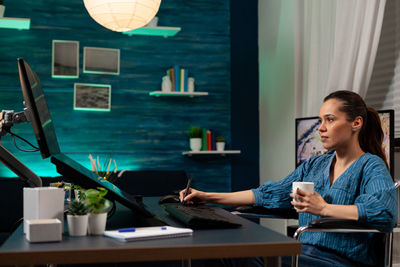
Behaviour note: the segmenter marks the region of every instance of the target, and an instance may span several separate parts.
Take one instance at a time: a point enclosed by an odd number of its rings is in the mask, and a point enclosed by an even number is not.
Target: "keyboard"
[[[169,203],[162,205],[169,215],[178,220],[188,227],[195,229],[201,229],[224,228],[234,228],[239,227],[242,225],[225,216],[222,214],[228,212],[223,209],[218,207],[214,207],[203,205],[186,205],[179,203]]]

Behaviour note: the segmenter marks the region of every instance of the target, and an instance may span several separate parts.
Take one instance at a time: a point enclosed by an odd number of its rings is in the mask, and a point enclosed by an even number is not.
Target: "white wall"
[[[259,0],[259,56],[260,86],[259,90],[260,130],[260,184],[272,179],[277,180],[281,179],[295,169],[295,129],[294,125],[295,121],[294,110],[294,35],[293,30],[294,0]]]

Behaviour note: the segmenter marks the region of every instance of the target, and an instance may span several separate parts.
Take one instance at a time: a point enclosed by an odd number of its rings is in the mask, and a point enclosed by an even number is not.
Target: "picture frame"
[[[52,40],[52,78],[79,78],[79,41],[57,40]]]
[[[99,74],[103,74],[120,75],[120,49],[105,48],[93,47],[84,47],[83,56],[83,73]]]
[[[99,111],[111,111],[111,85],[107,84],[102,84],[80,83],[74,83],[74,104],[73,109],[76,110]]]

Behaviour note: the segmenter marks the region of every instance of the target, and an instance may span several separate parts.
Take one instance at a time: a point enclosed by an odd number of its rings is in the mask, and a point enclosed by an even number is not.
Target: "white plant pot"
[[[216,142],[216,150],[219,151],[224,151],[225,149],[225,142]]]
[[[4,5],[0,5],[0,18],[4,17],[5,7]]]
[[[103,234],[105,230],[107,218],[107,213],[101,213],[97,214],[89,214],[88,223],[88,231],[89,235],[103,235]]]
[[[202,146],[202,139],[200,138],[190,138],[190,149],[193,151],[200,151]]]
[[[70,237],[71,236],[85,236],[87,235],[88,223],[88,216],[87,214],[85,215],[67,215],[68,227]]]

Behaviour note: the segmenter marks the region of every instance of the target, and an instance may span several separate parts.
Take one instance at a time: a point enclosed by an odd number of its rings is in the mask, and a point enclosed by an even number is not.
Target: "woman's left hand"
[[[320,216],[324,216],[323,213],[324,209],[328,206],[328,203],[324,200],[320,194],[315,191],[314,192],[313,194],[308,192],[306,192],[300,189],[297,189],[296,196],[297,201],[291,201],[291,204],[296,207],[298,213],[307,212],[316,215]],[[289,195],[293,198],[293,192]]]

